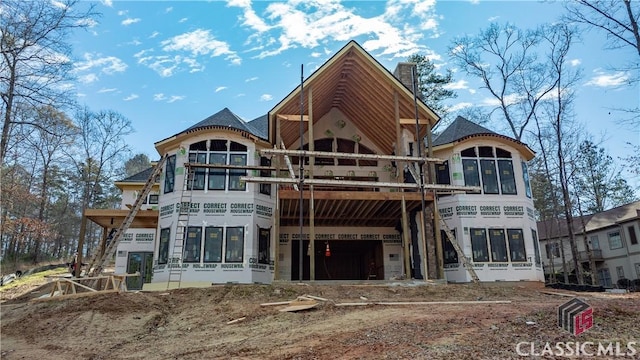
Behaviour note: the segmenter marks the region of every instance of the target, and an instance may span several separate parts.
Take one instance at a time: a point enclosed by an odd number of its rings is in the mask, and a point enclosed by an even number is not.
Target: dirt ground
[[[28,301],[33,295],[3,294],[3,302],[0,306],[1,324],[0,351],[2,359],[330,359],[503,359],[520,358],[515,348],[519,342],[533,342],[537,352],[548,342],[621,342],[623,347],[633,341],[639,342],[635,347],[640,354],[640,294],[574,293],[544,288],[542,284],[510,283],[472,285],[419,283],[408,281],[374,285],[334,284],[329,285],[282,283],[271,285],[225,285],[158,292],[124,292],[72,299],[42,302]],[[572,298],[557,294],[576,295],[594,308],[594,327],[576,338],[557,326],[556,308]],[[330,299],[313,309],[297,312],[279,312],[285,306],[261,306],[262,303],[292,300],[304,294]],[[402,305],[334,306],[344,302],[479,301],[507,300],[511,303]],[[242,317],[246,319],[230,324],[226,323]],[[523,350],[531,351],[528,345]]]

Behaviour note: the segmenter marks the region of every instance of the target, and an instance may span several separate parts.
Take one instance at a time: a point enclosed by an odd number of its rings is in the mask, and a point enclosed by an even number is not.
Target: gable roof
[[[508,136],[497,133],[482,126],[472,122],[461,116],[458,116],[448,127],[433,140],[433,145],[434,147],[461,142],[474,137],[491,137],[495,138],[501,142],[506,142],[518,149],[525,158],[526,160],[530,160],[536,155],[526,144]]]
[[[584,227],[587,233],[597,231],[618,225],[636,219],[640,219],[640,201],[630,203],[598,213],[573,217],[573,221],[572,226],[574,234],[583,234],[583,219],[584,221]],[[540,239],[550,239],[568,237],[568,228],[564,219],[551,219],[537,222],[537,227]]]
[[[272,142],[278,128],[286,147],[297,148],[301,115],[305,115],[307,119],[302,122],[306,132],[308,128],[308,116],[312,114],[314,124],[333,109],[339,110],[363,135],[369,139],[383,152],[389,154],[393,152],[397,136],[397,124],[396,117],[400,119],[400,128],[415,134],[416,105],[413,94],[405,85],[368,53],[353,39],[316,70],[273,108],[269,112],[269,136]],[[430,125],[432,127],[439,121],[439,117],[419,98],[417,104],[418,119],[422,122],[420,137],[424,136]],[[301,87],[304,89],[302,105],[300,99]]]
[[[252,127],[257,131],[256,135],[257,135],[264,139],[268,139],[268,118],[267,114],[265,114],[248,122],[248,125]]]

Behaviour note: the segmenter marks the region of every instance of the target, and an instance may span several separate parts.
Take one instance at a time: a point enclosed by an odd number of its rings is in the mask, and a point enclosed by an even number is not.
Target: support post
[[[310,191],[309,206],[309,242],[310,270],[310,281],[315,281],[315,217],[314,194],[314,185],[309,186]],[[313,122],[312,103],[312,89],[311,86],[308,90],[308,135],[309,151],[315,151],[314,142]],[[314,175],[315,156],[309,156],[309,179],[313,179]]]
[[[84,243],[86,232],[87,220],[83,209],[82,217],[79,234],[77,253],[75,258],[75,262],[74,277],[80,277],[81,273],[82,256]]]

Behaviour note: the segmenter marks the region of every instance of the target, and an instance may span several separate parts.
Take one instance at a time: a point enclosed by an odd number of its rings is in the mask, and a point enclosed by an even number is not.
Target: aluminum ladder
[[[168,262],[168,268],[169,272],[167,282],[167,289],[174,288],[180,288],[182,274],[185,243],[189,222],[192,198],[194,176],[195,170],[189,164],[185,164],[185,174],[180,201],[178,219],[172,252]]]

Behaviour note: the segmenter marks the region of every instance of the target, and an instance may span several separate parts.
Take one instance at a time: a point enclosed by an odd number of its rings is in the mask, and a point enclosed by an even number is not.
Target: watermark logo
[[[558,326],[576,336],[577,336],[590,329],[593,325],[593,310],[591,306],[577,298],[575,298],[559,306],[558,311]]]

